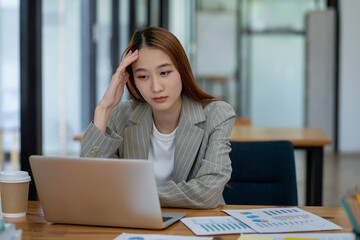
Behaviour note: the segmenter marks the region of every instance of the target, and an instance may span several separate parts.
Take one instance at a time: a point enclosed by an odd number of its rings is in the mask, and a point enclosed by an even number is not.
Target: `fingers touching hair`
[[[183,88],[183,93],[186,94],[193,99],[199,102],[207,103],[215,100],[215,98],[201,90],[197,84],[194,77],[186,54],[179,40],[171,33],[163,28],[155,27],[150,27],[144,29],[136,30],[131,39],[128,46],[122,56],[122,60],[130,50],[133,51],[148,47],[158,49],[164,51],[169,56],[177,70],[179,71],[182,80]],[[143,102],[145,101],[136,87],[131,65],[127,67],[127,71],[129,74],[129,80],[127,83],[127,87],[131,98],[135,101]]]

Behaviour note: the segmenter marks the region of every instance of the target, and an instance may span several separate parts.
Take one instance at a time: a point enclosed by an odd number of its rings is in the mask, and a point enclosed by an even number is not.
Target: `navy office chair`
[[[294,151],[292,143],[288,141],[268,141],[264,142],[231,142],[232,151],[230,155],[233,171],[230,180],[224,190],[223,194],[226,204],[251,205],[272,205],[295,206],[298,204],[295,166],[294,157]]]

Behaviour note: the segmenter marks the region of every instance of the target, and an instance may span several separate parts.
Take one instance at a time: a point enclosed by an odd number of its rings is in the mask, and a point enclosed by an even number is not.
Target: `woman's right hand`
[[[107,122],[111,112],[115,106],[119,103],[124,91],[124,87],[129,78],[129,74],[126,72],[126,68],[131,64],[138,59],[138,50],[132,52],[131,49],[121,62],[114,75],[113,76],[108,88],[99,103],[95,110],[94,123],[100,130],[101,132],[105,133],[106,131]]]

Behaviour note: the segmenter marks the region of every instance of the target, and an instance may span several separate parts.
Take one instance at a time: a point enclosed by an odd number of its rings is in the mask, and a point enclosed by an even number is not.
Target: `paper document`
[[[209,235],[224,234],[247,233],[254,233],[255,231],[247,226],[243,223],[237,219],[230,216],[215,216],[211,217],[194,217],[182,218],[181,221],[197,235]]]
[[[115,238],[114,240],[211,240],[214,238],[210,237],[205,237],[185,236],[168,235],[150,234],[136,234],[122,233],[122,234]]]
[[[311,213],[296,207],[292,207],[290,208],[274,208],[252,209],[238,210],[240,209],[232,210],[222,210],[225,212],[234,217],[238,219],[251,228],[260,233],[281,232],[311,231],[332,230],[338,230],[343,228],[331,222]]]
[[[280,240],[295,239],[295,238],[299,240],[302,239],[307,239],[332,240],[355,240],[355,234],[353,233],[288,233],[284,234],[252,234],[247,236],[267,237],[273,238],[275,240]]]

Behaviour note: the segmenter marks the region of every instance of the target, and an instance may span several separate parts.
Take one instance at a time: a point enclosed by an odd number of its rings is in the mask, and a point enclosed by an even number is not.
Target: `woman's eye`
[[[145,75],[141,75],[136,77],[139,79],[146,79],[148,77]]]
[[[162,76],[165,76],[171,73],[171,71],[164,71],[160,73]]]

